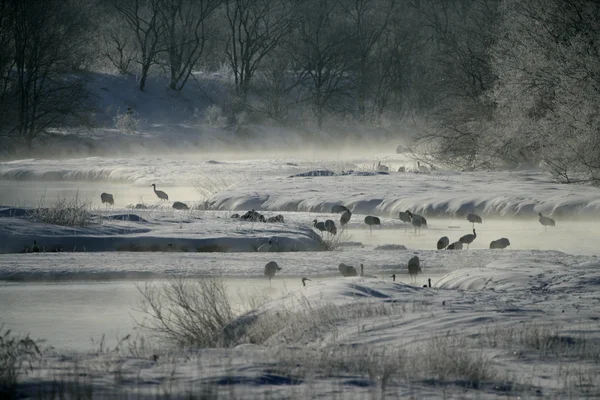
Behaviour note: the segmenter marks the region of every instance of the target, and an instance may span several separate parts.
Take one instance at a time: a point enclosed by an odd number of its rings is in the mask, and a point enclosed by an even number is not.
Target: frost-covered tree
[[[494,67],[499,79],[490,98],[497,103],[495,122],[503,156],[508,159],[521,162],[525,161],[545,164],[560,182],[592,181],[600,184],[600,3],[592,0],[530,0],[524,1],[506,0],[502,10],[503,16],[498,44],[494,48]]]

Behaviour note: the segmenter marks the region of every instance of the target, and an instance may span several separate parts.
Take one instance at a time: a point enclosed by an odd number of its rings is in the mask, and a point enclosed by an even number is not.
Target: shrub
[[[12,334],[11,330],[5,329],[4,325],[0,325],[0,397],[4,397],[5,394],[10,394],[15,390],[18,378],[22,373],[26,373],[31,371],[35,363],[41,360],[42,354],[39,347],[39,343],[31,339],[28,335],[22,336]]]
[[[199,205],[198,209],[209,209],[211,205],[207,200],[209,198],[223,190],[227,189],[237,183],[238,181],[228,175],[221,173],[200,173],[200,177],[195,185],[197,192],[206,200]]]
[[[347,243],[352,239],[352,235],[347,232],[344,227],[339,230],[336,235],[332,235],[328,233],[324,233],[321,238],[322,246],[322,250],[327,251],[332,251],[336,250],[340,247],[345,245]]]
[[[78,193],[73,197],[60,197],[48,207],[41,207],[44,202],[44,197],[41,198],[38,207],[33,209],[30,217],[33,221],[63,226],[84,227],[93,223],[93,214],[90,212],[91,208],[91,201],[80,199]]]
[[[137,310],[145,316],[141,321],[135,320],[136,325],[154,335],[167,340],[180,346],[214,347],[223,345],[222,331],[227,324],[232,321],[236,314],[227,294],[223,279],[216,277],[208,277],[191,281],[185,278],[172,278],[166,282],[157,284],[150,282],[136,286],[142,297]]]

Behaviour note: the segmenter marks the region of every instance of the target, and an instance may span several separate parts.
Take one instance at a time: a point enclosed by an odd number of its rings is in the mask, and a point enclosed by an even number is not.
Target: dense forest
[[[242,114],[253,122],[269,121],[283,126],[298,125],[309,114],[319,129],[330,118],[350,119],[361,125],[379,125],[383,119],[419,118],[423,123],[414,144],[421,157],[468,169],[491,168],[500,165],[528,164],[546,166],[560,182],[600,182],[600,2],[593,0],[119,0],[0,0],[0,136],[30,143],[48,129],[89,124],[93,103],[86,92],[85,73],[136,74],[139,90],[144,92],[148,77],[159,74],[168,78],[167,89],[176,92],[194,83],[192,71],[228,71],[232,93],[221,109],[231,123]]]

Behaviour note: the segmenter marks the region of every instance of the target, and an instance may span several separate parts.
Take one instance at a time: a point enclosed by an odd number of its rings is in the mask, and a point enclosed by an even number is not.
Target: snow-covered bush
[[[222,108],[216,105],[211,105],[206,109],[205,114],[205,123],[212,127],[219,128],[224,128],[228,126],[227,118],[224,114]]]
[[[120,113],[118,112],[114,119],[115,123],[115,128],[122,133],[132,134],[139,130],[141,126],[141,121],[136,117],[134,113],[129,110],[124,113]]]

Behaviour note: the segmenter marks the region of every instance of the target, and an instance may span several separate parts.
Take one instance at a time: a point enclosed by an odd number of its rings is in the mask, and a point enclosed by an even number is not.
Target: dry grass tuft
[[[41,207],[45,200],[43,196],[38,203],[41,205],[33,209],[29,217],[33,221],[62,226],[79,227],[83,227],[91,225],[94,221],[94,216],[91,212],[91,200],[82,200],[77,193],[74,197],[59,197],[48,207]]]

